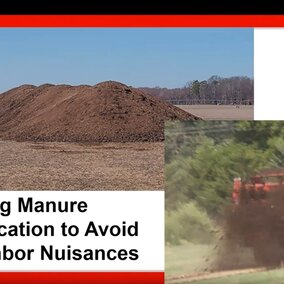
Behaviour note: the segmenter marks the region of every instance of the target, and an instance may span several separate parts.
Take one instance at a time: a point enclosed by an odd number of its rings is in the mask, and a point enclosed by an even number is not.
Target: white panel
[[[284,28],[279,28],[273,29],[269,28],[265,29],[254,29],[254,66],[255,88],[255,106],[254,115],[256,120],[284,120]]]
[[[53,225],[55,229],[55,236],[39,236],[22,237],[0,236],[0,271],[14,270],[47,271],[164,271],[164,192],[136,191],[104,191],[86,192],[82,191],[68,192],[27,191],[25,192],[1,192],[0,199],[0,225],[10,226],[29,221],[31,225]],[[69,244],[72,249],[102,249],[106,250],[113,249],[118,250],[123,249],[127,250],[136,249],[139,256],[138,260],[91,260],[41,260],[41,248],[42,244],[47,247],[51,245],[59,250],[66,249]],[[77,211],[66,213],[19,213],[18,202],[20,197],[26,198],[32,197],[34,202],[39,201],[85,201],[88,205],[87,211],[83,213]],[[123,220],[128,225],[133,225],[137,220],[138,224],[138,236],[96,236],[92,235],[84,236],[87,226],[91,220],[97,225],[122,225]],[[14,250],[20,249],[24,250],[34,249],[30,260],[15,260],[3,260],[3,245]],[[64,221],[67,225],[75,225],[79,227],[80,231],[78,236],[61,236],[61,225]],[[7,207],[5,202],[11,202],[11,211],[9,216],[3,216]],[[0,233],[3,234],[6,230],[0,226]],[[20,258],[22,253],[18,252]]]

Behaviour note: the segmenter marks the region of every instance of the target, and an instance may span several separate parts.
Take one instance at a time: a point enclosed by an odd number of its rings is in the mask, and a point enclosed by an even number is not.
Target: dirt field
[[[0,141],[0,190],[163,190],[164,185],[163,172],[164,155],[163,150],[163,143],[158,142],[154,143],[108,143],[92,145],[68,143],[56,143],[48,142],[39,143],[4,141]]]
[[[253,106],[240,106],[238,109],[236,106],[226,105],[179,105],[180,108],[194,115],[201,117],[202,119],[209,120],[253,120],[254,118]]]

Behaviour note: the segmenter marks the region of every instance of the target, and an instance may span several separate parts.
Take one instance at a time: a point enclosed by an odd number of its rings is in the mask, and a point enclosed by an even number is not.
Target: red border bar
[[[0,15],[0,27],[284,27],[284,15]]]
[[[164,272],[0,272],[0,283],[23,284],[25,283],[30,284],[48,284],[52,283],[69,284],[110,284],[164,284]]]

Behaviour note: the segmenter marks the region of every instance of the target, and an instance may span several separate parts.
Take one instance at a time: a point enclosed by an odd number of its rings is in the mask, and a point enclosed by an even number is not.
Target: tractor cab
[[[279,168],[275,169],[265,169],[259,172],[246,181],[242,181],[241,177],[234,178],[232,196],[232,200],[235,205],[239,205],[240,202],[252,200],[262,200],[262,201],[266,199],[268,193],[278,190],[284,186],[284,168]]]

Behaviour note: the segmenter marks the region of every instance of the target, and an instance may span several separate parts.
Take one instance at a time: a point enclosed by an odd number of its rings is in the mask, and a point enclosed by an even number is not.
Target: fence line
[[[254,100],[252,99],[243,100],[231,99],[225,99],[221,100],[207,99],[173,99],[169,100],[165,100],[165,101],[174,105],[220,105],[218,104],[225,105],[252,105],[254,104]]]

